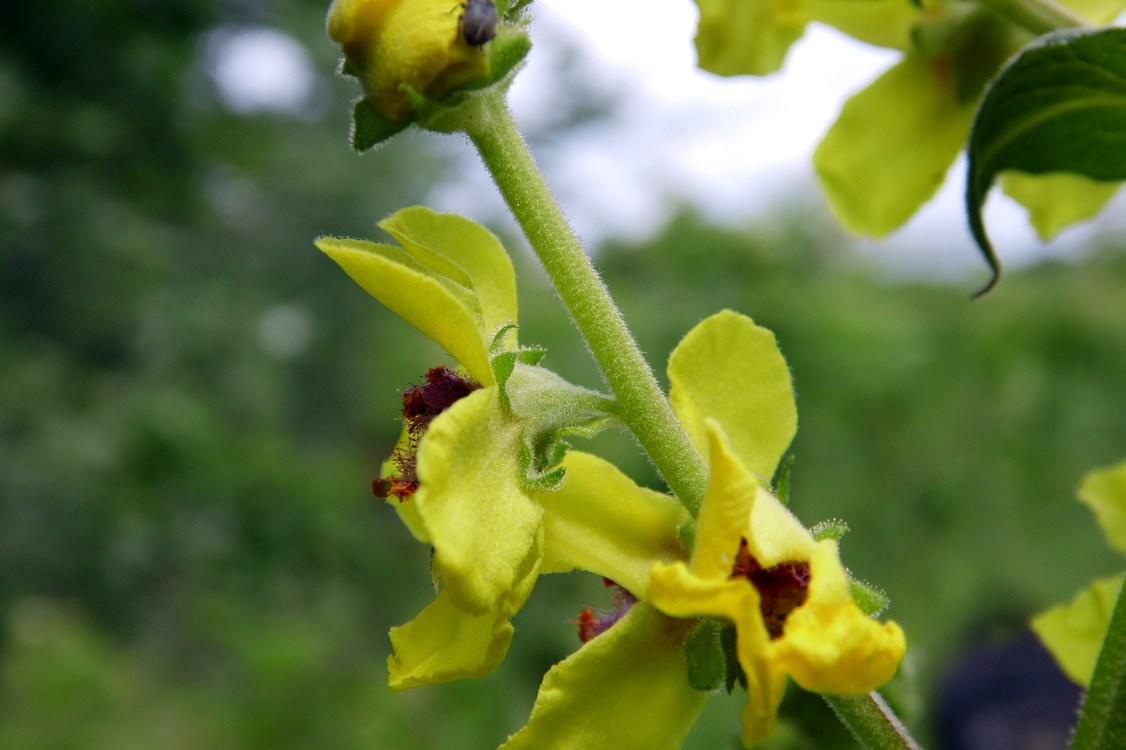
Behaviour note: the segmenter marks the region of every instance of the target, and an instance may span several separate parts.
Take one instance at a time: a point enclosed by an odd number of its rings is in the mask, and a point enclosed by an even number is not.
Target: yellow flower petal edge
[[[330,8],[326,22],[328,34],[342,46],[349,65],[362,81],[369,100],[381,115],[393,122],[407,118],[411,103],[401,87],[405,85],[430,98],[439,98],[457,87],[488,75],[490,62],[480,49],[468,44],[461,33],[458,8],[448,0],[336,0]]]
[[[815,151],[814,166],[834,212],[845,227],[858,234],[882,238],[905,223],[942,186],[947,171],[962,148],[975,110],[975,102],[958,102],[954,79],[941,61],[910,53],[845,104],[838,118]]]
[[[517,302],[515,274],[510,258],[499,240],[483,226],[458,215],[438,213],[424,207],[417,206],[401,210],[379,223],[380,227],[393,236],[411,255],[440,274],[454,279],[472,290],[479,301],[484,320],[485,332],[490,337],[497,329],[517,321]]]
[[[853,601],[849,592],[849,582],[840,561],[836,544],[829,539],[818,543],[810,560],[811,578],[806,602],[793,611],[786,621],[783,636],[771,644],[773,659],[803,688],[814,692],[853,695],[869,692],[893,678],[906,649],[904,633],[895,622],[881,623],[865,615]]]
[[[463,287],[444,277],[439,277],[398,248],[359,240],[326,237],[318,240],[315,245],[333,260],[366,291],[409,323],[434,340],[463,365],[473,378],[485,386],[494,381],[489,363],[487,336],[479,305]]]
[[[805,3],[785,0],[696,0],[700,13],[695,42],[699,58],[699,67],[710,72],[727,76],[743,74],[764,75],[778,71],[782,66],[790,46],[803,35],[809,16]]]
[[[521,427],[500,405],[498,389],[491,387],[478,390],[459,400],[434,420],[419,446],[417,469],[420,487],[411,497],[435,549],[434,568],[457,605],[474,615],[488,612],[534,567],[539,568],[543,543],[542,508],[524,493],[520,461]]]
[[[711,418],[721,423],[740,461],[764,481],[770,481],[779,461],[796,433],[797,415],[790,373],[772,332],[758,326],[748,317],[726,309],[706,319],[692,329],[676,347],[669,358],[670,399],[674,410],[698,449],[703,453],[707,444],[705,420]]]
[[[682,642],[692,623],[664,617],[644,603],[637,603],[624,618],[550,670],[544,678],[528,724],[502,745],[503,750],[590,750],[594,748],[643,748],[647,750],[673,750],[679,748],[702,708],[708,694],[691,689],[686,678],[687,666]]]
[[[647,599],[659,610],[673,617],[719,617],[735,623],[738,660],[747,678],[748,701],[742,716],[744,742],[751,744],[770,730],[789,675],[808,690],[855,695],[872,690],[892,678],[906,648],[903,633],[895,623],[882,624],[865,616],[851,598],[848,581],[833,541],[815,542],[807,530],[742,466],[718,422],[707,420],[712,475],[699,515],[696,547],[690,563],[656,564],[651,572]],[[809,564],[810,578],[805,600],[787,615],[781,633],[772,639],[763,618],[758,591],[746,577],[731,578],[741,538],[747,542],[748,551],[764,569],[784,562]]]
[[[532,494],[544,509],[545,546],[543,572],[564,572],[581,569],[609,578],[639,598],[644,595],[650,569],[654,560],[670,561],[684,556],[678,533],[679,527],[690,519],[685,509],[673,497],[639,487],[612,464],[596,456],[571,449],[563,462],[567,478],[558,490]]]
[[[1069,679],[1083,687],[1089,685],[1124,579],[1121,574],[1097,580],[1079,593],[1069,604],[1053,607],[1035,616],[1031,621],[1032,628]]]
[[[1079,489],[1079,500],[1094,511],[1097,520],[1111,546],[1126,555],[1126,461],[1112,468],[1093,471],[1086,476]]]
[[[389,685],[392,691],[458,679],[484,676],[492,672],[504,658],[514,631],[508,619],[521,608],[533,589],[539,570],[533,566],[507,595],[498,599],[493,610],[482,614],[470,614],[461,609],[446,591],[439,592],[434,601],[408,624],[390,629],[393,652],[388,659]]]
[[[911,44],[912,29],[924,18],[926,11],[911,3],[904,3],[897,0],[809,0],[809,9],[813,20],[829,25],[860,41],[877,46],[902,50],[908,49]]]

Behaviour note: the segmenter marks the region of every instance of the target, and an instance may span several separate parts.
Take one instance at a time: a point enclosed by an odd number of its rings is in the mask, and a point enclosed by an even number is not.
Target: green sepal
[[[847,522],[840,519],[830,519],[817,524],[810,529],[810,532],[816,541],[820,541],[824,539],[831,539],[837,543],[850,530]]]
[[[492,361],[502,402],[508,412],[523,425],[521,455],[525,487],[548,492],[557,487],[565,475],[560,465],[569,445],[565,439],[570,436],[592,437],[605,428],[620,423],[615,411],[616,402],[608,396],[571,384],[553,372],[534,364],[542,358],[544,352],[534,349],[524,349],[497,355]]]
[[[725,656],[727,668],[725,683],[725,689],[728,694],[732,693],[737,683],[745,689],[747,688],[747,678],[738,660],[737,651],[737,631],[735,625],[731,623],[725,623],[719,635]]]
[[[998,15],[985,11],[979,11],[970,14],[959,26],[956,33],[950,41],[949,54],[950,65],[954,80],[957,101],[964,103],[976,101],[987,84],[1008,57],[1015,49],[1016,45],[1012,38],[1012,24]]]
[[[877,617],[889,606],[890,600],[884,591],[865,581],[854,578],[850,573],[849,578],[851,596],[859,608],[867,615],[871,617]]]
[[[503,18],[510,21],[517,21],[525,8],[531,4],[532,0],[514,0],[511,4],[502,0],[498,0],[497,5],[499,15]]]
[[[683,549],[687,552],[691,553],[695,546],[697,527],[695,520],[691,517],[679,526],[677,531],[679,540]]]
[[[684,647],[687,659],[689,684],[696,690],[708,692],[718,689],[726,684],[728,676],[727,660],[721,640],[721,633],[725,624],[719,620],[712,618],[703,618],[698,620],[685,639]]]
[[[529,347],[511,351],[507,351],[494,355],[489,362],[495,379],[500,389],[500,400],[505,409],[511,413],[512,409],[506,386],[509,379],[515,370],[517,364],[537,365],[546,353],[545,349],[533,347]],[[493,342],[494,351],[500,339],[507,333],[516,327],[514,326],[507,326],[498,333]]]
[[[782,459],[779,464],[772,481],[772,492],[779,501],[785,506],[789,506],[791,483],[791,472],[795,457],[794,452],[788,452]]]
[[[350,142],[354,151],[361,153],[389,139],[403,130],[411,123],[407,122],[394,122],[384,117],[377,112],[367,99],[361,97],[354,102]]]
[[[475,116],[473,105],[477,96],[506,92],[531,47],[531,41],[523,24],[502,23],[498,26],[496,37],[486,45],[489,62],[489,74],[476,81],[467,84],[438,100],[432,100],[409,85],[403,84],[401,89],[408,99],[415,114],[414,119],[420,127],[436,132],[449,133],[465,131],[465,118]]]
[[[965,202],[971,231],[992,273],[991,279],[975,296],[988,292],[1000,278],[1000,264],[986,233],[981,212],[985,198],[997,175],[1009,169],[1032,174],[1067,172],[1106,182],[1126,180],[1126,28],[1054,31],[1028,46],[1008,62],[989,87],[975,116],[968,146],[969,162]]]
[[[346,57],[342,57],[338,63],[337,74],[343,76],[358,78],[358,74],[348,61]]]
[[[500,328],[494,335],[490,344],[489,349],[491,354],[499,354],[505,350],[509,339],[508,333],[513,333],[520,327],[515,323],[508,323]],[[538,360],[534,362],[530,362],[530,364],[536,364]],[[547,350],[542,350],[545,354]]]
[[[738,683],[746,687],[746,677],[738,661],[736,646],[736,628],[732,623],[716,618],[705,617],[698,620],[686,638],[684,646],[687,659],[689,684],[696,690],[707,692],[724,689],[729,695]]]

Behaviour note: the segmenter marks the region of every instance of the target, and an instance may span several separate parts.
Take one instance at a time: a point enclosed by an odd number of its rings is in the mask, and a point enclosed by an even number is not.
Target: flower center
[[[603,578],[604,585],[613,590],[612,597],[613,609],[608,611],[586,608],[579,613],[574,622],[578,626],[580,642],[585,643],[607,630],[624,616],[638,600],[627,590],[607,578]]]
[[[455,402],[481,387],[479,383],[456,371],[443,366],[430,368],[425,375],[425,383],[408,387],[402,394],[402,413],[406,428],[406,434],[392,453],[390,460],[395,470],[387,477],[376,478],[372,484],[374,495],[383,498],[394,496],[401,502],[405,501],[418,489],[417,464],[417,449],[422,437],[432,421]]]
[[[790,612],[805,602],[810,578],[809,562],[795,561],[783,562],[765,569],[749,551],[747,543],[743,538],[732,571],[731,578],[741,577],[747,579],[756,589],[760,596],[760,608],[764,623],[771,638],[776,639],[782,635],[784,623]]]

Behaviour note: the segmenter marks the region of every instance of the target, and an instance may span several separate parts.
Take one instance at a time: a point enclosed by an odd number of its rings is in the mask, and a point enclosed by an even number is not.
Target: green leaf
[[[354,103],[351,136],[351,144],[354,151],[361,153],[387,140],[403,130],[408,126],[410,122],[394,122],[384,117],[377,112],[366,98],[360,98]]]
[[[1126,29],[1107,28],[1095,30],[1068,30],[1045,35],[1011,59],[990,86],[975,116],[969,143],[969,164],[966,197],[966,208],[972,233],[994,275],[978,296],[996,285],[1001,267],[987,236],[981,212],[987,194],[999,172],[1012,169],[1032,174],[1069,172],[1100,181],[1126,180]]]

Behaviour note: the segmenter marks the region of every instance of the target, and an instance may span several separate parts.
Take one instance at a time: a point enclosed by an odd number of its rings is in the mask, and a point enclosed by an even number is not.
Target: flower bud
[[[461,31],[462,3],[457,0],[334,0],[327,17],[327,32],[343,48],[348,72],[354,73],[362,82],[369,102],[378,114],[392,122],[402,122],[410,119],[412,105],[405,86],[431,100],[439,99],[457,88],[487,78],[490,67],[489,57],[480,46],[471,45]]]

